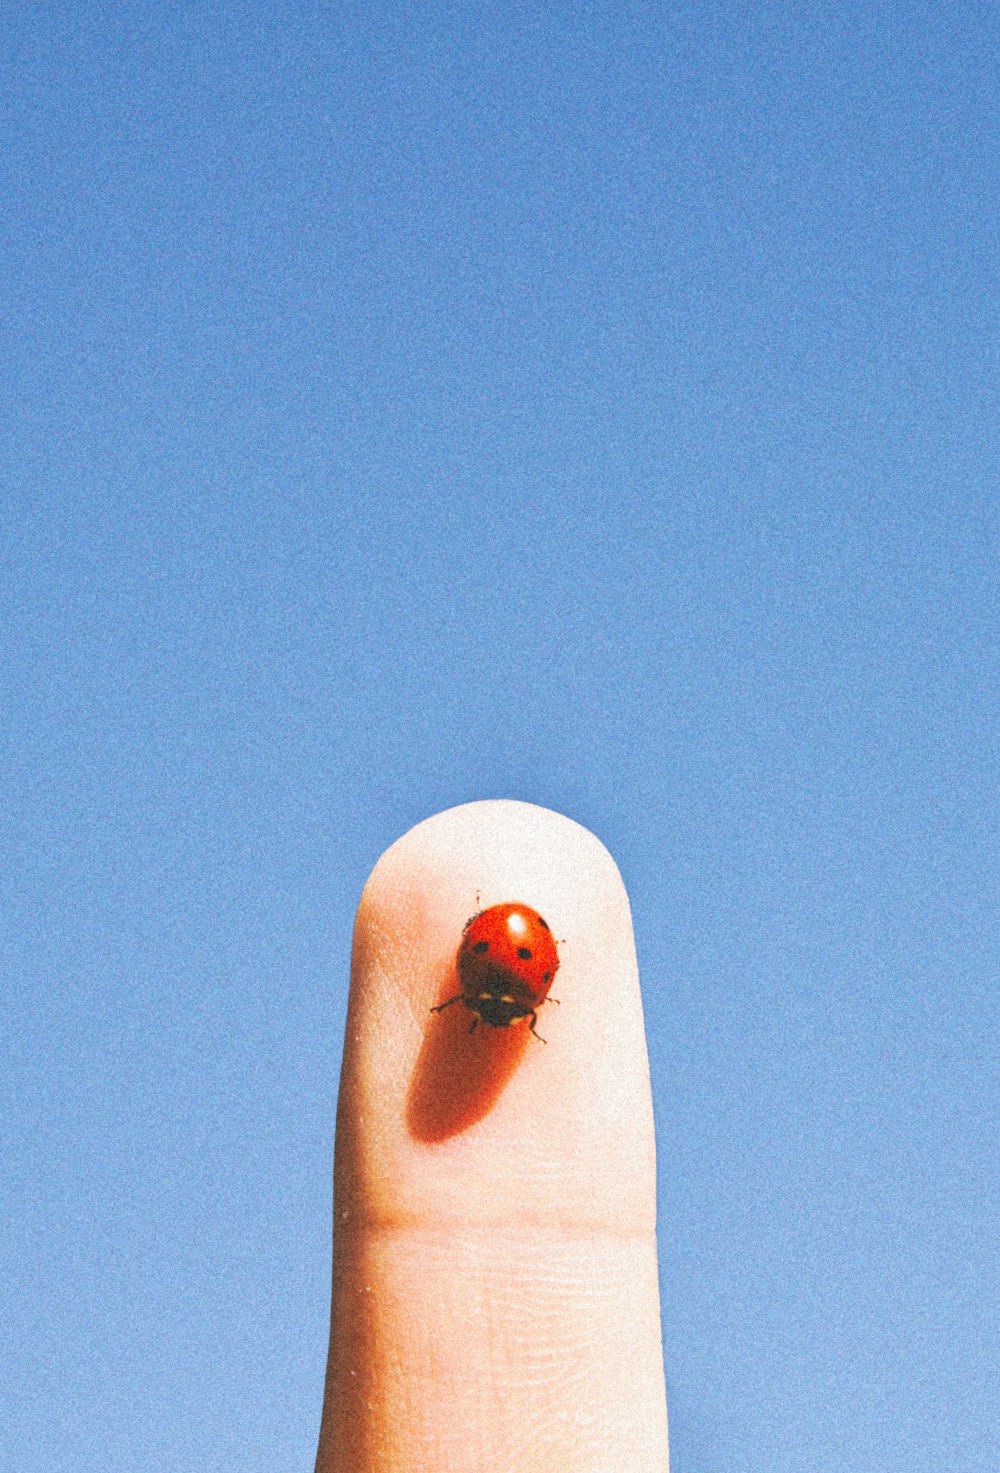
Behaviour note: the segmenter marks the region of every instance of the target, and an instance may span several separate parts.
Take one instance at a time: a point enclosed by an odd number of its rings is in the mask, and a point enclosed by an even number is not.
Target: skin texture
[[[357,917],[335,1153],[333,1302],[330,1353],[316,1473],[667,1473],[667,1434],[656,1265],[654,1141],[647,1058],[628,901],[618,871],[601,843],[573,821],[532,805],[492,800],[449,810],[412,829],[382,856],[364,890]],[[457,992],[455,959],[464,924],[476,909],[512,899],[534,907],[547,918],[559,943],[558,1007],[542,1007],[548,1048],[531,1038],[526,1022],[468,1033],[470,1014],[459,1005],[433,1017],[428,1010]]]

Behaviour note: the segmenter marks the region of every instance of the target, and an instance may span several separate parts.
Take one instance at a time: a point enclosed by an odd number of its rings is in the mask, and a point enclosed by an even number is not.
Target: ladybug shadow
[[[412,1138],[424,1142],[438,1142],[458,1134],[484,1117],[495,1104],[528,1047],[541,1047],[540,1040],[531,1038],[527,1018],[507,1028],[496,1028],[480,1021],[459,1001],[444,1011],[433,1014],[413,1071],[407,1104],[407,1124]],[[458,991],[453,973],[439,1001],[443,1004]]]

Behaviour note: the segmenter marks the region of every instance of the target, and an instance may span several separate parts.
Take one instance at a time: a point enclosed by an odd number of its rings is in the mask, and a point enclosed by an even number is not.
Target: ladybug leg
[[[460,993],[449,999],[444,1003],[433,1007],[429,1010],[433,1013],[439,1012],[452,1005],[454,1002],[462,1000],[463,995]]]
[[[537,1033],[536,1025],[537,1019],[537,1014],[533,1009],[530,1014],[530,1022],[529,1026],[530,1030],[537,1039],[544,1044],[548,1042],[541,1035]]]
[[[478,1026],[479,1022],[479,1018],[475,1017],[468,1031],[470,1035],[475,1032]]]

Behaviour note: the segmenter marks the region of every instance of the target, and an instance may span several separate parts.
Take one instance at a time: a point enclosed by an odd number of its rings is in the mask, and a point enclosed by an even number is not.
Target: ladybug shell
[[[494,1022],[492,1014],[499,1006],[501,1015],[495,1020],[501,1025],[532,1013],[547,995],[559,963],[556,943],[546,922],[534,909],[519,903],[506,903],[493,906],[477,914],[467,923],[457,958],[459,979],[463,1000],[487,1021]]]

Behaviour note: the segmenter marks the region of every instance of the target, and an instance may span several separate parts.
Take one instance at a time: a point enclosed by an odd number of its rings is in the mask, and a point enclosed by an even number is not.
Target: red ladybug
[[[466,924],[457,959],[461,992],[430,1011],[438,1012],[460,1000],[477,1015],[469,1031],[474,1031],[480,1019],[495,1028],[506,1027],[528,1016],[531,1030],[538,1037],[536,1026],[537,1009],[545,1001],[559,962],[557,947],[548,924],[536,910],[519,903],[497,904],[473,916]]]

